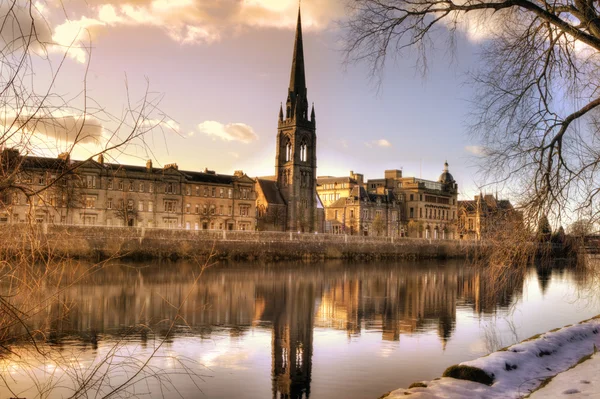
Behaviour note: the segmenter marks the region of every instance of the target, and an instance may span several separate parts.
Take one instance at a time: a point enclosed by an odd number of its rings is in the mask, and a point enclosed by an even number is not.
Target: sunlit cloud
[[[258,139],[257,135],[254,131],[252,127],[243,123],[236,123],[224,124],[214,121],[206,121],[198,125],[198,128],[200,132],[206,135],[226,141],[238,141],[244,143],[249,143]]]
[[[369,141],[371,142],[366,142],[365,145],[370,148],[375,147],[392,147],[392,145],[388,140],[384,139],[378,139],[380,140]]]
[[[478,156],[482,156],[486,155],[486,151],[484,147],[482,146],[466,146],[465,149],[468,152],[474,155]]]
[[[104,129],[100,121],[93,117],[80,115],[70,115],[64,112],[56,112],[49,115],[32,115],[23,113],[19,115],[3,115],[0,124],[5,131],[11,131],[23,135],[28,135],[43,136],[48,139],[64,143],[99,144],[103,141],[102,137]]]
[[[88,14],[82,16],[78,19],[72,18],[56,26],[53,30],[52,38],[59,48],[70,48],[69,55],[79,62],[85,62],[87,58],[87,50],[96,38],[106,29],[126,26],[153,27],[161,30],[174,41],[183,45],[209,44],[219,40],[224,36],[239,33],[245,28],[274,28],[291,29],[295,27],[298,3],[294,0],[252,0],[216,2],[212,0],[130,0],[125,3],[115,0],[86,0]],[[325,29],[336,19],[342,17],[344,12],[343,5],[336,0],[304,2],[303,7],[303,28],[318,30]]]

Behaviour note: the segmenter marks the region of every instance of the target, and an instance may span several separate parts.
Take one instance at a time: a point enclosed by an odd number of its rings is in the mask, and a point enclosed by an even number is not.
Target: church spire
[[[301,11],[299,6],[297,24],[292,64],[289,89],[290,93],[293,93],[294,101],[296,97],[300,96],[306,99],[306,85],[304,61],[302,30],[301,19]]]

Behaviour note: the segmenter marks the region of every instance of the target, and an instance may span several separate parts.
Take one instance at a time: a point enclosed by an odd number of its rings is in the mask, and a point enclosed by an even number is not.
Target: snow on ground
[[[544,387],[533,393],[530,397],[535,399],[550,398],[561,398],[600,397],[600,351],[590,359],[571,369],[554,377],[550,383]]]
[[[405,398],[408,393],[414,398],[520,398],[535,390],[546,379],[564,371],[577,364],[580,359],[594,352],[594,346],[600,348],[600,319],[596,318],[591,320],[540,335],[537,339],[527,340],[486,356],[459,364],[480,368],[495,379],[491,386],[469,381],[445,377],[424,383],[427,388],[399,389],[390,393],[385,399],[394,399]],[[567,389],[580,389],[580,384],[573,383],[583,378],[578,377]]]

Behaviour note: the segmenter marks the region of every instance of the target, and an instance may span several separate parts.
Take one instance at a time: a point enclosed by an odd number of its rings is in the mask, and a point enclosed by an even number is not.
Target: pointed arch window
[[[306,141],[302,141],[301,145],[300,146],[300,161],[305,162],[307,161],[307,146]]]
[[[286,162],[290,161],[292,158],[292,146],[290,140],[288,140],[286,144],[286,150],[285,155],[286,153],[285,160]]]

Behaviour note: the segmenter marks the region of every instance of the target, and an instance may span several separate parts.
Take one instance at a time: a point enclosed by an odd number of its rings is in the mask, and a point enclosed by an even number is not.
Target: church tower
[[[309,105],[308,101],[305,75],[301,18],[301,13],[299,8],[290,81],[286,105],[280,107],[279,114],[277,142],[276,169],[276,179],[281,193],[287,204],[287,223],[286,230],[311,232],[317,230],[317,215],[318,199],[316,189],[316,129],[314,104],[309,116]]]

